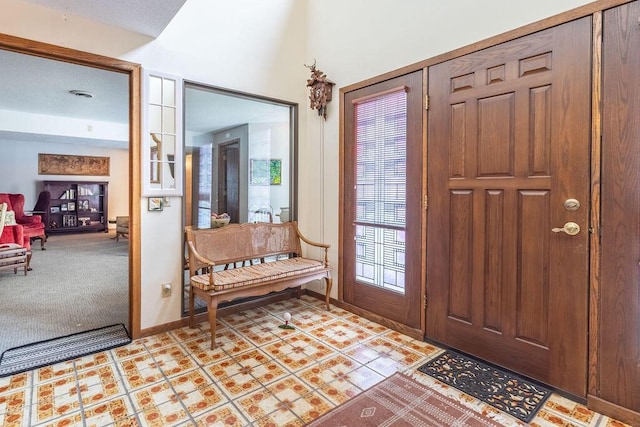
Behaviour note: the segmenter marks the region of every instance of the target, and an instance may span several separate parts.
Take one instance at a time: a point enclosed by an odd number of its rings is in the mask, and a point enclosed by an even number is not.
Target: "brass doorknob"
[[[563,232],[571,236],[577,235],[580,231],[580,227],[577,223],[573,222],[566,222],[562,228],[554,228],[551,230],[555,233]]]

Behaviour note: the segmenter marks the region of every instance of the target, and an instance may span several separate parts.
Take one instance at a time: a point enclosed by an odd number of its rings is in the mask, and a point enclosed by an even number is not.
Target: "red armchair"
[[[14,225],[4,225],[0,224],[0,252],[2,249],[3,245],[10,244],[19,245],[27,250],[27,257],[25,269],[25,275],[27,270],[32,270],[29,266],[32,254],[31,250],[30,239],[23,234],[23,226],[18,224]],[[2,258],[1,253],[0,258]],[[1,202],[0,206],[2,206]]]
[[[24,209],[25,200],[23,194],[0,193],[0,203],[7,203],[7,210],[14,211],[17,224],[23,227],[24,240],[28,242],[28,246],[24,245],[30,252],[31,248],[30,241],[34,239],[41,239],[41,248],[44,249],[44,243],[46,240],[45,225],[42,221],[41,216],[36,215],[30,216],[25,214]]]

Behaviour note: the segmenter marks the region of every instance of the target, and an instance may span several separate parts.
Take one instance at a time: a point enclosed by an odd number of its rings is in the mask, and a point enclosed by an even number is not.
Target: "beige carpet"
[[[33,270],[25,277],[22,273],[14,275],[12,270],[0,270],[0,353],[7,349],[22,345],[119,323],[124,324],[128,329],[128,239],[122,239],[118,242],[110,239],[114,234],[101,233],[53,234],[46,245],[47,250],[42,251],[38,242],[34,245],[31,263]]]
[[[414,380],[410,377],[401,373],[397,373],[324,415],[308,425],[314,427],[324,426],[328,427],[345,426],[428,426],[437,427],[468,426],[472,427],[501,426],[502,424],[475,411],[425,385]]]

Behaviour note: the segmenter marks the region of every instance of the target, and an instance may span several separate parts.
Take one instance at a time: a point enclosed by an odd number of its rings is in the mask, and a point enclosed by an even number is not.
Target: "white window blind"
[[[393,91],[354,101],[356,125],[356,179],[355,226],[356,280],[364,283],[404,293],[405,256],[406,193],[407,93],[403,87]]]

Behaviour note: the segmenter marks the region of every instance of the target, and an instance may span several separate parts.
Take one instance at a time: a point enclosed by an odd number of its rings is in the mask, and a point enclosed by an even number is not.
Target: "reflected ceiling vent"
[[[88,98],[92,98],[93,96],[93,94],[89,92],[81,90],[70,90],[69,93],[76,96],[81,97]]]

